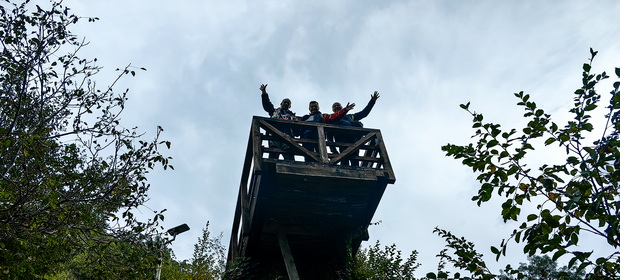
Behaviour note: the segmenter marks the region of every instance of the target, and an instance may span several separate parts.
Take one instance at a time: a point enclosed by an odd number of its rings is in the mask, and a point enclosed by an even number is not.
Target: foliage
[[[478,174],[477,179],[481,184],[477,195],[471,199],[480,205],[492,199],[494,194],[503,201],[501,215],[505,221],[522,221],[507,241],[503,240],[499,246],[490,248],[497,258],[506,254],[506,247],[511,240],[524,243],[524,252],[531,256],[540,253],[550,253],[554,261],[565,255],[570,257],[569,266],[578,265],[579,270],[587,270],[590,277],[612,278],[620,274],[620,254],[617,249],[620,243],[618,182],[620,178],[620,143],[619,139],[620,121],[620,80],[613,83],[608,106],[598,107],[602,96],[596,92],[595,86],[609,76],[605,73],[591,74],[591,64],[597,52],[590,50],[591,58],[583,66],[582,87],[574,92],[574,106],[569,110],[574,118],[563,125],[555,123],[547,113],[530,100],[530,96],[522,92],[514,94],[520,101],[516,104],[524,108],[527,124],[521,129],[503,130],[499,124],[483,122],[483,114],[470,111],[468,103],[460,106],[472,115],[475,142],[464,146],[449,144],[442,147],[447,155],[460,160]],[[527,165],[526,157],[535,150],[534,146],[544,142],[544,146],[558,145],[566,154],[563,162],[543,164],[535,169]],[[607,254],[578,247],[583,235],[590,235],[600,239],[613,253]],[[597,108],[604,108],[605,114],[600,134],[588,145],[594,131],[593,114]],[[557,158],[557,154],[547,155],[548,159]],[[615,73],[620,78],[620,68],[616,68]]]
[[[256,268],[256,262],[253,262],[250,258],[240,257],[233,262],[227,264],[227,267],[222,279],[227,280],[239,280],[243,279],[246,280],[255,279],[253,273]]]
[[[54,269],[55,273],[48,274],[45,279],[144,279],[153,277],[157,263],[157,256],[160,246],[155,240],[148,236],[141,242],[127,242],[112,241],[105,243],[97,243],[98,246],[82,246],[85,247],[69,261],[60,265]]]
[[[209,222],[207,222],[201,237],[198,238],[198,242],[194,246],[194,250],[191,261],[189,265],[189,272],[193,280],[194,279],[221,279],[225,270],[226,259],[225,254],[226,249],[221,243],[223,235],[222,233],[215,237],[210,237],[209,226]]]
[[[413,279],[413,272],[421,265],[417,263],[418,251],[412,251],[410,255],[406,260],[402,258],[401,251],[397,250],[395,244],[381,248],[379,241],[373,246],[363,249],[356,254],[351,275],[351,279],[366,279],[370,280],[377,279],[382,279],[386,280],[391,279]]]
[[[455,236],[450,232],[436,227],[433,231],[446,240],[446,249],[443,250],[437,255],[440,259],[437,274],[433,272],[427,273],[427,278],[432,279],[445,279],[450,276],[450,272],[445,269],[445,265],[449,263],[453,264],[455,268],[465,270],[469,272],[477,279],[493,279],[494,276],[487,267],[483,259],[483,255],[476,251],[474,243],[468,241],[464,238]],[[458,272],[454,274],[454,278],[459,278],[462,276]],[[457,258],[451,256],[456,254]]]
[[[209,228],[209,222],[207,222],[205,227],[202,232],[202,236],[198,238],[198,242],[194,246],[194,251],[191,259],[180,262],[175,259],[171,251],[165,251],[162,260],[161,279],[173,279],[177,280],[188,279],[229,279],[224,276],[226,259],[225,258],[225,248],[221,242],[223,235],[221,232],[217,237],[212,237]],[[244,277],[240,278],[231,278],[234,279],[249,279]],[[227,274],[233,275],[226,271]]]
[[[108,246],[112,251],[130,251],[119,256],[136,255],[144,236],[156,233],[158,220],[163,219],[161,212],[156,212],[155,219],[140,223],[131,212],[146,201],[149,187],[146,174],[159,163],[167,170],[169,158],[162,156],[157,149],[164,144],[169,148],[170,142],[158,140],[162,129],[158,128],[154,139],[147,141],[134,129],[129,129],[119,120],[127,99],[127,91],[115,92],[113,86],[123,76],[137,74],[130,65],[121,71],[111,85],[100,89],[92,79],[101,69],[94,60],[79,58],[77,53],[88,44],[70,32],[69,28],[81,19],[60,3],[51,1],[45,9],[28,1],[17,3],[6,0],[0,6],[0,43],[3,47],[0,61],[0,278],[40,278],[59,265],[90,251],[106,255]],[[99,268],[110,268],[124,259],[97,258]],[[89,23],[97,18],[88,18]],[[117,262],[98,262],[112,260]]]
[[[558,268],[556,262],[546,255],[539,256],[538,254],[533,256],[528,256],[528,264],[524,263],[520,263],[518,270],[517,276],[502,273],[499,278],[507,280],[512,279],[550,280],[557,279],[574,280],[584,279],[585,272],[575,272],[576,268],[570,269],[566,266]]]

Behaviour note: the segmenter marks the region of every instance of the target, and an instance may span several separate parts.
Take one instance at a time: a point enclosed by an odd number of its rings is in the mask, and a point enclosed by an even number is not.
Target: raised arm
[[[268,94],[266,91],[267,84],[261,84],[260,89],[262,93],[261,96],[263,109],[268,113],[270,117],[272,116],[275,110],[275,108],[271,102],[269,98]]]
[[[335,113],[331,114],[324,114],[323,118],[323,122],[326,123],[332,123],[339,120],[347,114],[347,112],[354,108],[355,104],[356,103],[347,103],[347,106],[339,111]]]
[[[378,92],[376,91],[375,90],[373,94],[371,94],[371,98],[367,105],[366,106],[362,111],[352,114],[351,115],[351,119],[355,121],[358,121],[366,117],[370,112],[374,106],[376,102],[376,100],[380,97]]]

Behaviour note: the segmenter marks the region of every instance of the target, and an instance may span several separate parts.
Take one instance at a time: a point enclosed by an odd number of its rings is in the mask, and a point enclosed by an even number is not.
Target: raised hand
[[[371,96],[371,100],[372,100],[376,101],[380,96],[378,92],[379,91],[374,91],[373,95],[372,93]]]

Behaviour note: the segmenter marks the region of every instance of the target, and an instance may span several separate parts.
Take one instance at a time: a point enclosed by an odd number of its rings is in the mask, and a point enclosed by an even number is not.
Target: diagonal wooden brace
[[[361,146],[365,143],[376,137],[377,133],[375,132],[370,132],[356,142],[351,146],[349,147],[332,159],[331,158],[330,164],[336,164],[341,161],[344,157],[350,156],[354,152],[358,151]]]
[[[305,148],[296,143],[293,138],[286,134],[281,131],[270,124],[263,120],[259,120],[261,127],[265,129],[267,132],[271,133],[285,143],[290,147],[303,155],[312,159],[317,162],[322,162],[316,155]]]
[[[297,271],[288,240],[286,235],[283,231],[278,231],[277,236],[278,236],[278,240],[283,257],[289,278],[289,280],[298,280],[300,279]]]

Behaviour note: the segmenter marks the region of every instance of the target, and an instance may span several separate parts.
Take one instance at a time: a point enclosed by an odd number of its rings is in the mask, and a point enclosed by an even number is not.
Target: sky
[[[81,22],[72,30],[91,44],[81,52],[82,57],[95,57],[104,68],[96,78],[100,86],[111,82],[117,73],[113,70],[129,65],[148,69],[123,79],[117,86],[118,91],[129,87],[129,100],[122,120],[128,127],[137,126],[150,137],[159,125],[165,129],[162,138],[172,142],[172,148],[164,153],[173,158],[174,171],[155,170],[149,174],[151,199],[141,211],[147,217],[151,210],[167,209],[163,225],[166,229],[186,222],[192,230],[178,236],[171,245],[178,260],[189,259],[207,221],[212,235],[223,233],[223,244],[228,245],[242,167],[252,116],[266,116],[260,104],[260,84],[268,84],[267,90],[275,103],[286,97],[292,99],[292,110],[301,115],[307,113],[307,102],[317,99],[326,113],[333,102],[356,102],[360,111],[375,90],[382,96],[363,125],[381,130],[397,180],[387,188],[373,220],[380,223],[369,228],[371,240],[362,244],[368,246],[379,240],[384,245],[395,243],[406,258],[413,249],[419,251],[420,273],[436,270],[438,259],[434,256],[445,247],[444,240],[431,232],[437,226],[473,241],[495,271],[509,262],[516,263],[526,261],[519,245],[509,245],[508,256],[496,264],[489,248],[508,236],[517,223],[503,224],[500,203],[492,202],[479,207],[469,199],[479,190],[475,175],[458,161],[445,156],[440,147],[448,143],[468,144],[473,133],[469,114],[459,108],[459,104],[471,102],[470,109],[484,114],[486,120],[501,124],[506,129],[523,125],[522,112],[513,93],[523,91],[531,95],[538,105],[559,119],[566,118],[574,90],[580,86],[581,66],[590,56],[589,48],[599,51],[593,69],[610,73],[620,65],[620,27],[617,23],[620,2],[612,0],[578,1],[437,1],[423,0],[401,1],[344,1],[156,0],[110,0],[104,1],[64,0],[77,15],[100,18],[94,23]],[[612,88],[602,84],[600,92],[606,93]]]

